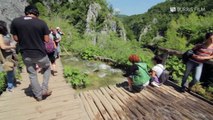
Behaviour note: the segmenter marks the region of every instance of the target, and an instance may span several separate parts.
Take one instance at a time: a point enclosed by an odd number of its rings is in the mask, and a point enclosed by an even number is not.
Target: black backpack
[[[169,70],[168,72],[165,68],[159,78],[159,82],[162,84],[168,80],[169,80]]]
[[[192,50],[187,50],[186,52],[182,54],[182,61],[185,65],[189,59],[190,58],[191,58],[194,53],[194,51]]]

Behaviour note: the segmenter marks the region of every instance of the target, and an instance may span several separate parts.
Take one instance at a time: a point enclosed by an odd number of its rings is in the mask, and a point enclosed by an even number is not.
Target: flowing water
[[[124,78],[122,70],[114,68],[102,62],[98,61],[92,61],[82,60],[78,58],[71,56],[63,56],[62,59],[62,64],[70,67],[76,69],[80,70],[82,73],[86,73],[88,76],[89,84],[82,90],[94,89],[105,86],[111,85],[115,85],[116,83],[120,83],[126,80],[125,76]]]

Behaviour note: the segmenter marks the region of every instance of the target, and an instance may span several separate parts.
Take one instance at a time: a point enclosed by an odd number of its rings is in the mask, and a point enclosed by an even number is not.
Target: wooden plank
[[[124,97],[126,96],[123,96],[118,90],[117,92],[117,88],[116,90],[113,86],[109,86],[109,89],[112,90],[113,93],[117,93],[116,94],[118,97],[120,101],[122,101],[123,104],[131,111],[132,115],[133,116],[129,116],[134,119],[138,119],[139,117],[140,116],[141,116],[139,111],[138,110],[133,108],[134,107],[129,106],[132,105],[127,102],[128,100],[129,99]]]
[[[103,117],[96,106],[92,97],[88,91],[85,91],[83,94],[85,98],[88,102],[90,106],[90,108],[91,108],[93,113],[95,117],[95,119],[102,120],[103,120]]]
[[[164,102],[163,104],[162,101],[154,96],[153,94],[148,91],[147,92],[147,87],[145,90],[142,91],[144,92],[140,92],[141,95],[146,98],[154,104],[152,105],[159,106],[164,106]]]
[[[152,113],[154,110],[155,112],[156,106],[157,105],[153,104],[154,103],[142,95],[144,92],[142,92],[146,90],[142,90],[141,92],[136,94],[139,98],[140,96],[141,101],[143,101],[142,105],[143,104],[144,104],[149,108],[145,109],[150,113]]]
[[[132,100],[133,98],[135,102],[136,101],[140,106],[144,108],[143,113],[144,111],[144,117],[145,115],[146,114],[152,111],[152,108],[151,110],[149,105],[150,104],[148,104],[143,101],[144,99],[138,96],[141,94],[137,93],[134,93],[134,94],[128,91],[123,88],[121,88],[124,92],[130,96],[131,96]]]
[[[123,88],[118,89],[124,93],[125,94],[127,94],[131,97],[129,99],[133,102],[135,103],[135,107],[139,110],[142,115],[144,116],[149,112],[145,109],[145,105],[143,105],[142,101],[143,100],[139,98],[136,93],[132,93],[128,91]]]
[[[116,101],[113,99],[112,98],[109,94],[111,93],[109,93],[104,89],[106,88],[101,87],[100,89],[103,94],[109,102],[109,104],[112,104],[112,106],[118,115],[121,120],[128,120],[129,119],[125,113]]]
[[[188,98],[191,102],[192,103],[197,105],[195,107],[200,109],[204,109],[202,110],[208,113],[213,115],[213,105],[210,104],[204,101],[199,99],[200,98],[196,98],[189,94],[188,93],[187,100]]]
[[[91,107],[90,109],[89,103],[85,98],[85,97],[82,92],[79,94],[79,96],[80,98],[87,113],[90,119],[93,120],[95,119],[95,117],[93,113]]]
[[[163,94],[168,96],[172,98],[173,99],[174,98],[178,99],[176,98],[180,98],[181,97],[174,95],[176,94],[170,93],[169,89],[166,89],[163,85],[159,87],[153,87],[151,88],[155,89],[161,93],[163,93]],[[151,86],[150,85],[150,87],[151,87]],[[173,90],[173,92],[174,92],[174,91]]]
[[[3,101],[7,101],[13,98],[19,100],[17,99],[22,99],[24,97],[32,97],[33,95],[33,93],[31,92],[24,93],[26,92],[24,91],[20,92],[19,94],[15,92],[10,93],[10,95],[4,96],[4,95],[0,98],[0,102]],[[52,89],[52,95],[48,97],[51,98],[56,95],[57,96],[64,93],[67,94],[67,93],[72,94],[74,94],[74,92],[70,91],[70,87],[69,89],[63,88],[54,88],[56,89]]]
[[[20,107],[13,111],[11,111],[4,112],[4,115],[2,115],[1,114],[0,119],[13,119],[17,117],[19,117],[24,116],[25,118],[30,117],[44,116],[50,114],[54,115],[53,114],[59,111],[64,111],[68,109],[68,110],[71,109],[75,110],[75,109],[79,108],[79,105],[77,104],[73,104],[76,102],[70,101],[66,102],[59,102],[56,104],[54,104],[50,105],[52,104],[45,105],[47,104],[43,105],[42,104],[38,105],[33,105],[26,107],[27,106]],[[12,114],[10,113],[13,112],[13,114],[11,115],[8,114]],[[33,110],[32,108],[33,106]],[[70,114],[72,114],[71,112]]]
[[[181,117],[184,117],[184,120],[186,119],[187,120],[196,120],[196,117],[194,117],[191,115],[191,111],[187,110],[185,107],[180,105],[180,102],[185,103],[185,101],[182,101],[178,102],[174,104],[172,104],[172,108],[173,107],[184,116]]]
[[[25,106],[32,104],[37,104],[37,102],[33,97],[25,96],[26,97],[21,97],[16,99],[16,101],[15,101],[12,99],[6,100],[8,101],[1,101],[0,107],[6,106],[5,107],[7,108],[9,106],[24,105],[27,105]],[[49,100],[50,104],[52,99],[53,101],[59,99],[60,99],[66,96],[69,96],[69,99],[72,99],[73,98],[72,94],[70,94],[67,90],[63,90],[59,92],[58,90],[57,94],[53,92],[53,94],[48,98],[46,99],[50,100],[50,102]],[[42,101],[42,102],[46,102],[44,101],[46,100]],[[26,102],[27,101],[29,102]]]
[[[109,114],[108,114],[106,109],[104,107],[101,102],[97,97],[92,90],[90,90],[88,91],[90,95],[91,95],[93,99],[95,104],[96,104],[96,106],[99,110],[104,119],[109,120],[111,120],[112,119]],[[95,107],[95,106],[94,105],[94,107]]]
[[[97,97],[101,102],[103,106],[104,106],[107,111],[107,112],[110,116],[112,120],[119,120],[120,119],[118,115],[112,106],[111,102],[108,101],[106,97],[102,94],[100,90],[93,90]]]
[[[166,90],[164,91],[168,92],[176,97],[180,99],[181,99],[186,97],[182,94],[176,91],[175,89],[165,85],[163,85],[159,88],[162,90]]]
[[[27,87],[21,87],[23,88],[19,90],[15,88],[14,87],[14,91],[11,93],[6,92],[1,95],[0,101],[4,101],[5,100],[7,101],[9,99],[14,98],[12,99],[17,99],[30,96],[33,96],[33,94],[31,90],[32,89],[28,89],[28,85]],[[66,86],[63,85],[52,89],[52,86],[50,86],[50,88],[53,92],[53,94],[57,93],[61,91],[68,90],[70,94],[74,93],[74,92],[71,88],[66,85]],[[26,89],[28,90],[25,90]]]
[[[150,86],[149,85],[147,90],[149,91],[157,97],[163,101],[167,102],[176,100],[176,98],[172,97],[167,94],[165,94],[155,88],[154,88]]]
[[[145,112],[142,108],[132,97],[127,95],[122,89],[123,88],[118,88],[114,86],[113,86],[115,90],[116,88],[118,92],[119,91],[123,96],[127,96],[129,97],[125,100],[127,100],[127,104],[131,106],[129,107],[133,109],[130,110],[134,110],[133,111],[137,116],[138,119],[143,119],[143,117],[145,114]]]
[[[56,109],[56,111],[50,113],[42,114],[44,113],[37,114],[39,113],[33,114],[34,113],[20,116],[15,116],[12,118],[10,119],[13,120],[15,117],[16,119],[17,120],[54,120],[58,119],[59,120],[63,120],[62,118],[69,116],[70,117],[69,120],[83,120],[82,115],[80,115],[81,111],[82,110],[76,109],[71,108],[73,107],[69,108],[66,108],[66,105],[63,111],[58,111],[58,109]]]
[[[202,107],[198,107],[197,104],[192,101],[188,99],[185,99],[185,102],[181,102],[179,103],[181,107],[182,105],[183,107],[191,112],[191,115],[195,116],[196,118],[203,119],[207,119],[205,118],[209,119],[213,118],[212,114],[207,112],[207,109],[202,109]]]
[[[123,110],[124,112],[127,116],[126,115],[127,120],[130,119],[131,120],[136,119],[136,115],[135,117],[134,115],[123,102],[119,99],[118,95],[118,91],[113,91],[110,89],[108,88],[110,87],[106,87],[105,89],[109,94],[120,106]]]

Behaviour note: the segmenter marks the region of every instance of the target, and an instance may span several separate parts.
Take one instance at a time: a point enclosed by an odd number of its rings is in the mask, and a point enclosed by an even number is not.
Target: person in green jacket
[[[147,68],[147,64],[142,62],[141,61],[139,57],[140,56],[138,56],[134,54],[133,54],[129,56],[129,60],[132,64],[132,66],[130,67],[128,79],[128,87],[129,91],[131,91],[140,92],[145,86],[149,85],[150,76],[149,76]]]

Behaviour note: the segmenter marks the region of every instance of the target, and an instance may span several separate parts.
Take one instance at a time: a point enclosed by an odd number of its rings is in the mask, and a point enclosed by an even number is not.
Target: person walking
[[[57,31],[56,29],[52,29],[51,32],[50,36],[49,34],[50,39],[51,39],[55,42],[56,48],[55,57],[58,58],[60,57],[60,53],[61,51],[60,46],[61,36]]]
[[[0,20],[0,45],[2,56],[0,57],[3,57],[1,61],[3,61],[3,59],[10,59],[8,58],[12,59],[12,55],[13,53],[12,49],[16,48],[15,47],[15,45],[10,45],[10,41],[6,40],[5,37],[8,33],[7,27],[6,26],[6,22]],[[7,78],[7,90],[10,92],[12,92],[12,90],[15,85],[15,81],[13,80],[15,80],[14,67],[16,66],[12,65],[14,66],[6,66],[10,68],[10,70],[7,70],[6,74]]]
[[[51,75],[50,70],[50,63],[49,59],[45,50],[45,46],[44,42],[48,42],[49,40],[49,34],[50,32],[48,27],[46,23],[42,20],[38,18],[39,14],[38,10],[35,6],[29,5],[25,7],[25,16],[22,16],[14,19],[11,24],[11,33],[13,36],[14,40],[18,42],[19,46],[19,49],[21,54],[28,73],[29,74],[30,84],[32,91],[35,96],[36,100],[39,101],[43,100],[47,96],[51,95],[52,91],[48,89],[48,85],[50,76]],[[37,77],[36,67],[36,63],[42,69],[43,73],[43,81],[42,85],[40,85]]]
[[[186,64],[186,69],[184,75],[182,79],[181,87],[180,91],[183,92],[185,92],[187,85],[187,79],[189,75],[192,70],[195,70],[195,72],[193,76],[193,80],[189,83],[188,88],[189,91],[191,91],[191,89],[200,79],[202,72],[203,66],[203,62],[204,62],[213,58],[213,33],[212,32],[206,33],[205,37],[206,41],[205,39],[204,43],[196,45],[192,50],[194,51],[194,53],[191,58],[190,57]]]

